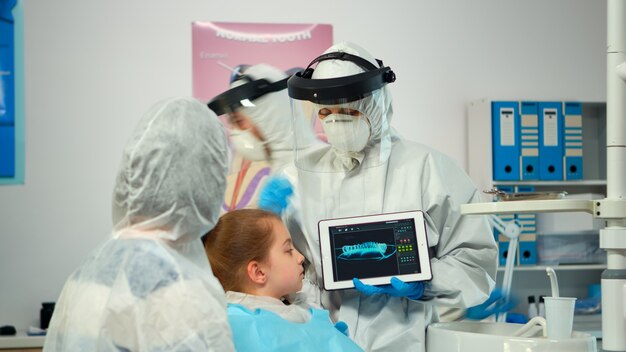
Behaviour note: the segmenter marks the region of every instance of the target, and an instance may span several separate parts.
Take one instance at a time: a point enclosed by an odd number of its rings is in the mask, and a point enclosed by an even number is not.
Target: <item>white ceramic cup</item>
[[[576,298],[570,297],[544,297],[547,328],[547,334],[549,339],[562,339],[571,337],[572,331],[574,311]]]

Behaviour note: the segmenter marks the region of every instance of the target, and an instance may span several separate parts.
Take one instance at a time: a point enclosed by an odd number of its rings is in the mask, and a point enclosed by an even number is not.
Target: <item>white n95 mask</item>
[[[322,120],[322,125],[329,143],[338,150],[344,152],[358,152],[364,149],[370,137],[370,126],[365,116],[354,117],[349,115],[341,114],[330,114]]]
[[[241,155],[244,158],[251,161],[263,161],[267,159],[267,154],[265,148],[265,143],[252,134],[250,129],[243,130],[233,129],[230,135],[233,146],[237,153]]]

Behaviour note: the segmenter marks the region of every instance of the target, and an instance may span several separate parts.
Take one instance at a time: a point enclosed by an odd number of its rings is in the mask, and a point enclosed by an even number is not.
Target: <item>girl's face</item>
[[[272,225],[274,238],[268,258],[268,282],[267,286],[271,291],[274,297],[279,298],[298,291],[302,289],[302,281],[304,277],[304,271],[303,266],[304,256],[293,247],[291,237],[285,225],[280,221],[272,219]]]

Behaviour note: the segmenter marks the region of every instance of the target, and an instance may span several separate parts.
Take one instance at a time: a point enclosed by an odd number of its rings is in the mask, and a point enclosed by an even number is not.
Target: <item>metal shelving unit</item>
[[[492,174],[491,99],[482,99],[469,103],[468,108],[468,173],[480,190],[487,190],[497,186],[533,186],[536,191],[565,191],[570,194],[596,193],[606,195],[607,190],[606,171],[606,104],[601,102],[583,102],[583,157],[584,171],[582,180],[572,181],[493,181]],[[528,308],[526,298],[530,295],[538,296],[550,294],[549,281],[545,270],[547,265],[540,264],[515,266],[511,291],[520,301],[514,311],[526,314]],[[583,298],[587,296],[587,285],[600,283],[602,271],[606,269],[606,264],[567,264],[551,266],[558,272],[560,290],[564,295]],[[519,211],[520,204],[502,204],[507,202],[499,202],[498,211],[510,206]],[[501,285],[505,267],[498,268],[497,285]],[[485,195],[484,202],[491,202],[491,196]],[[532,208],[532,201],[524,201]],[[550,210],[549,203],[543,206]],[[488,211],[483,213],[494,213]]]

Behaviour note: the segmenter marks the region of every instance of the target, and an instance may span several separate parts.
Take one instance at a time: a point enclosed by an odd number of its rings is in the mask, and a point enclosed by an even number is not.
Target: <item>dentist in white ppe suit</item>
[[[219,282],[213,274],[199,238],[215,226],[224,193],[228,159],[225,133],[220,121],[203,103],[187,98],[173,98],[159,102],[147,111],[132,134],[125,148],[113,193],[113,230],[110,239],[94,251],[70,277],[64,287],[55,309],[45,342],[44,351],[233,351],[232,335],[227,320],[225,295]]]
[[[310,262],[302,295],[309,301],[330,310],[334,319],[346,322],[351,336],[365,351],[424,351],[426,326],[437,319],[435,305],[464,308],[479,304],[486,300],[493,287],[497,266],[497,248],[487,220],[481,216],[461,216],[459,209],[460,204],[480,201],[480,194],[463,169],[452,159],[426,146],[403,139],[389,126],[393,115],[392,100],[387,85],[395,80],[395,74],[362,48],[350,43],[340,43],[333,46],[311,63],[307,69],[293,76],[288,83],[288,89],[295,111],[299,105],[297,101],[307,100],[316,104],[312,118],[320,119],[329,142],[328,146],[312,152],[296,153],[298,176],[295,191],[299,199],[294,205],[299,211],[288,212],[286,220],[296,246]],[[324,291],[323,286],[317,225],[319,220],[326,219],[403,211],[422,210],[425,215],[433,279],[425,283],[404,283],[397,280],[386,286],[368,286],[355,279],[356,290]]]

